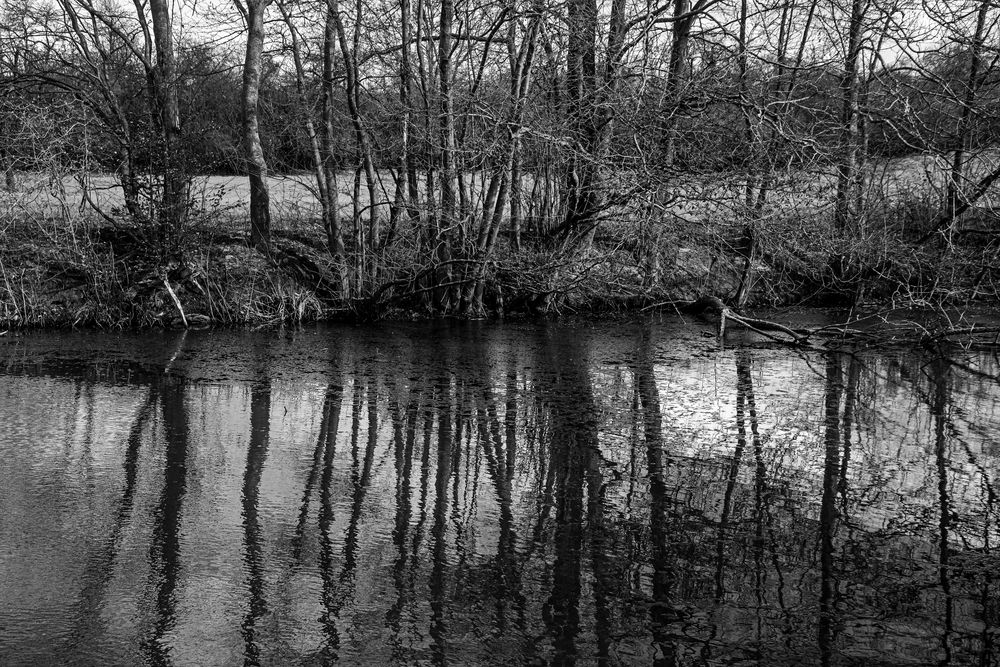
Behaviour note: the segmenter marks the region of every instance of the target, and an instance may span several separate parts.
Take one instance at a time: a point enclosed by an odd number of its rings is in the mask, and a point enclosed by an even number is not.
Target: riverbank
[[[516,252],[509,239],[500,239],[507,247],[483,270],[481,312],[461,312],[462,276],[446,263],[426,267],[411,243],[361,253],[348,247],[348,267],[333,263],[320,230],[303,227],[275,231],[269,253],[249,246],[242,228],[232,220],[198,221],[181,234],[161,235],[140,227],[89,218],[74,221],[20,220],[6,224],[0,249],[0,329],[51,327],[130,329],[223,326],[264,326],[285,323],[450,317],[532,318],[550,316],[619,317],[672,309],[674,304],[708,295],[730,296],[736,292],[741,275],[740,259],[719,251],[711,233],[660,236],[655,244],[612,225],[595,236],[589,247],[570,251],[526,238]],[[835,266],[778,256],[763,256],[754,268],[755,283],[748,307],[833,306],[905,307],[995,305],[997,289],[986,269],[974,275],[954,256],[944,278],[918,270],[935,259],[911,255],[908,267],[895,263],[847,276]],[[982,266],[975,261],[963,261],[969,267]]]
[[[334,263],[319,230],[275,230],[269,252],[249,246],[244,233],[228,220],[191,226],[181,236],[165,239],[145,228],[90,220],[76,224],[29,220],[8,225],[0,251],[0,328],[73,327],[120,329],[222,325],[254,326],[321,321],[369,321],[383,319],[418,319],[457,315],[462,285],[449,265],[423,266],[408,243],[376,251],[358,252],[348,247],[348,266]],[[657,266],[655,276],[644,275],[631,249],[598,237],[590,250],[569,255],[543,247],[503,253],[503,259],[487,265],[482,283],[484,312],[462,314],[473,317],[532,317],[563,314],[620,315],[709,290],[726,290],[723,272],[713,278],[709,259],[692,259],[701,251],[685,248],[675,254],[693,258],[671,264],[669,274]]]

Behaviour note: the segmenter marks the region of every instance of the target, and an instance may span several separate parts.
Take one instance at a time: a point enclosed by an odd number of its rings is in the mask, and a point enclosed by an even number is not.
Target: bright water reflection
[[[998,626],[996,477],[1000,455],[1000,363],[989,354],[906,352],[821,355],[762,348],[725,350],[677,325],[596,328],[414,325],[372,329],[324,328],[289,334],[200,333],[121,337],[90,334],[31,335],[0,340],[0,664],[139,665],[505,663],[710,664],[995,664]]]

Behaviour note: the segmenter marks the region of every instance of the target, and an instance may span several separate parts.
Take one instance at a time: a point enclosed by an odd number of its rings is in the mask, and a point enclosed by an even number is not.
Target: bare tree
[[[865,29],[866,13],[868,3],[863,0],[851,0],[847,29],[847,41],[843,72],[840,81],[841,105],[840,126],[840,144],[835,214],[837,227],[843,232],[857,215],[854,204],[858,186],[859,138],[859,72],[862,61],[861,56]]]
[[[156,53],[155,68],[150,72],[158,113],[163,145],[163,198],[161,216],[166,224],[179,228],[185,221],[190,185],[190,180],[180,146],[181,134],[181,124],[179,100],[179,85],[173,39],[173,25],[169,0],[150,0],[149,4]],[[137,13],[145,31],[144,13],[140,4],[136,3]]]
[[[247,41],[243,71],[242,102],[243,126],[246,156],[250,188],[250,240],[252,245],[266,250],[270,247],[271,224],[270,199],[267,181],[268,169],[261,143],[258,114],[258,108],[261,79],[261,65],[264,41],[264,15],[271,0],[246,0],[245,5],[239,0],[233,0],[247,24]]]
[[[322,40],[323,58],[323,76],[321,82],[320,104],[322,108],[319,132],[314,121],[313,104],[307,92],[308,82],[304,62],[302,38],[293,18],[288,1],[277,3],[287,28],[295,71],[295,87],[303,117],[304,128],[309,139],[328,250],[341,275],[340,280],[342,295],[346,296],[347,291],[346,276],[343,269],[345,252],[343,236],[338,209],[339,200],[336,176],[333,166],[333,122],[332,118],[333,96],[333,66],[332,39],[325,35]],[[326,22],[332,27],[332,19]],[[330,17],[329,11],[325,11],[326,16]]]

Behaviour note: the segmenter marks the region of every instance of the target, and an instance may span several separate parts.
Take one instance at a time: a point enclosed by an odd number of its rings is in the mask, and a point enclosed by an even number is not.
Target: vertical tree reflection
[[[183,499],[185,495],[189,434],[188,420],[185,402],[185,383],[182,378],[168,376],[161,380],[160,401],[165,440],[164,480],[158,504],[154,514],[153,534],[150,549],[151,574],[155,579],[156,619],[153,624],[152,634],[142,643],[149,663],[156,665],[169,664],[169,649],[163,639],[173,629],[176,618],[176,598],[175,594],[180,566],[180,543],[179,534]]]
[[[367,403],[367,435],[363,458],[359,457],[360,438],[358,413],[352,421],[352,457],[354,462],[351,512],[346,533],[342,568],[339,576],[340,598],[338,602],[338,612],[353,585],[357,562],[361,513],[366,496],[370,486],[378,433],[378,392],[377,381],[373,378],[368,378],[366,395]],[[358,399],[354,405],[359,414],[362,406]],[[355,395],[361,398],[361,391],[357,390]]]
[[[512,598],[516,601],[519,624],[524,627],[525,601],[522,591],[522,564],[517,552],[517,535],[513,510],[513,485],[518,454],[517,420],[518,412],[518,379],[515,371],[511,370],[507,373],[505,412],[505,431],[506,463],[504,482],[504,511],[501,518],[501,536],[498,552],[505,593],[504,599]],[[501,617],[505,618],[504,610],[501,606]]]
[[[948,486],[948,468],[950,459],[946,426],[948,417],[949,389],[948,383],[950,366],[945,359],[938,357],[930,366],[929,371],[932,376],[933,389],[931,411],[934,422],[934,445],[939,507],[939,581],[944,600],[944,625],[941,639],[942,653],[940,664],[944,665],[951,664],[952,652],[950,639],[953,628],[953,602],[949,572],[950,551],[949,536],[952,520]]]
[[[486,460],[486,468],[500,506],[500,531],[497,562],[497,574],[500,578],[497,598],[499,631],[504,632],[505,614],[505,605],[510,586],[515,576],[514,572],[513,547],[516,540],[511,503],[511,472],[505,450],[514,444],[509,438],[505,444],[501,439],[499,419],[495,403],[487,379],[483,377],[482,400],[478,410],[478,430],[479,442]]]
[[[847,520],[848,502],[848,476],[850,460],[852,449],[852,434],[855,426],[861,363],[856,355],[851,355],[848,367],[848,375],[844,401],[843,421],[843,453],[839,476],[838,489],[842,499],[842,510]]]
[[[421,454],[420,481],[420,492],[418,504],[418,519],[413,531],[411,542],[411,556],[415,561],[423,534],[423,528],[426,522],[427,514],[427,500],[429,492],[430,476],[430,456],[436,401],[441,400],[440,392],[432,386],[430,399],[424,412]]]
[[[553,590],[543,607],[543,617],[554,643],[554,664],[573,664],[577,658],[576,640],[580,631],[581,573],[584,512],[584,480],[590,457],[598,456],[597,417],[584,352],[575,340],[564,341],[558,346],[550,337],[547,348],[548,368],[555,372],[555,378],[546,376],[544,390],[550,401],[550,465],[554,476],[555,530],[554,543]]]
[[[736,395],[736,415],[737,441],[727,475],[719,526],[716,553],[715,592],[716,604],[722,604],[725,594],[725,554],[733,503],[733,497],[736,487],[743,455],[747,442],[746,414],[747,392],[752,389],[751,360],[748,351],[739,348],[736,353],[737,378]]]
[[[314,408],[315,424],[301,439],[302,425],[277,418],[294,385],[278,393],[263,373],[236,398],[240,410],[237,470],[216,465],[216,447],[195,456],[195,443],[231,426],[232,393],[220,392],[218,411],[192,401],[192,384],[168,375],[135,395],[81,386],[73,421],[59,424],[71,437],[68,455],[58,439],[50,463],[39,457],[24,474],[81,470],[79,443],[93,429],[94,489],[83,481],[58,490],[59,512],[104,510],[87,551],[42,561],[31,575],[56,571],[51,586],[67,584],[70,620],[57,645],[72,663],[105,649],[114,661],[128,660],[133,631],[141,634],[142,664],[164,664],[216,645],[198,622],[226,603],[227,574],[214,566],[215,554],[188,547],[188,535],[200,533],[220,516],[202,489],[234,486],[236,597],[211,625],[235,613],[224,633],[245,663],[327,664],[384,661],[392,663],[622,664],[839,663],[864,660],[992,664],[997,643],[996,496],[992,484],[997,455],[991,436],[1000,414],[996,390],[946,362],[876,351],[798,358],[769,347],[687,356],[670,366],[659,360],[656,337],[605,339],[554,328],[548,338],[519,330],[515,340],[415,344],[403,363],[365,352],[352,368],[336,365],[322,389],[305,388],[289,409]],[[110,405],[126,396],[127,419],[117,447],[99,446]],[[136,604],[131,586],[137,572],[148,578]],[[16,451],[9,461],[36,459],[34,452]],[[189,590],[188,580],[213,584]]]
[[[1000,598],[991,594],[996,573],[988,569],[983,575],[978,601],[981,608],[982,629],[980,633],[980,648],[979,665],[985,667],[994,655],[998,611],[1000,611]],[[996,504],[997,498],[988,475],[983,470],[983,494],[986,498],[983,526],[983,553],[986,558],[990,558],[992,554],[992,533],[995,529]]]
[[[325,637],[320,656],[322,665],[335,660],[339,646],[339,634],[337,628],[336,584],[333,575],[333,541],[332,530],[334,519],[332,491],[332,482],[337,440],[337,433],[343,397],[343,388],[334,381],[328,388],[324,401],[322,421],[318,443],[322,443],[322,473],[320,481],[320,508],[319,517],[320,539],[319,564],[323,583],[322,594],[323,612],[320,620]]]
[[[499,535],[496,558],[483,572],[482,576],[490,578],[488,588],[495,596],[497,633],[503,636],[508,630],[508,603],[515,600],[519,621],[523,626],[524,598],[521,592],[521,560],[517,553],[517,535],[513,504],[513,483],[516,470],[518,397],[516,372],[510,371],[506,377],[505,415],[501,421],[488,370],[484,365],[477,364],[473,383],[480,387],[480,399],[476,414],[478,442],[485,461],[486,472],[493,486],[493,492],[499,504]]]
[[[246,572],[248,595],[248,608],[242,624],[242,632],[245,644],[244,665],[260,665],[260,649],[257,639],[257,623],[267,611],[264,587],[264,558],[262,540],[262,530],[259,518],[259,489],[269,445],[271,391],[269,378],[264,377],[251,386],[251,428],[242,491],[242,513],[244,533],[244,564]]]
[[[328,386],[325,392],[319,431],[313,453],[312,463],[307,477],[299,512],[295,536],[293,542],[293,557],[296,562],[300,562],[302,558],[302,548],[309,516],[309,510],[314,490],[323,470],[326,453],[335,447],[344,389],[337,381],[333,381]]]
[[[84,584],[79,597],[78,609],[73,615],[77,625],[69,639],[69,644],[73,645],[97,635],[99,631],[100,613],[121,547],[124,533],[132,516],[142,441],[146,427],[154,416],[158,394],[159,384],[155,381],[150,383],[146,395],[133,420],[128,433],[123,461],[123,490],[117,501],[110,535],[102,541],[100,550],[88,558]]]
[[[394,424],[394,456],[396,477],[395,504],[396,509],[393,531],[393,540],[396,550],[396,557],[393,568],[393,579],[396,595],[396,601],[387,613],[387,622],[392,633],[394,645],[394,656],[401,661],[405,655],[400,642],[402,614],[410,597],[410,589],[407,585],[406,571],[408,560],[406,537],[412,512],[412,487],[411,483],[412,463],[417,432],[419,410],[422,391],[422,379],[417,379],[411,387],[404,414],[399,414],[398,408],[391,411]]]
[[[438,410],[438,441],[435,489],[434,523],[431,531],[433,542],[433,560],[430,587],[432,616],[430,633],[433,640],[433,656],[435,664],[445,664],[447,653],[446,624],[445,571],[447,563],[446,542],[448,499],[448,483],[452,472],[453,422],[451,381],[443,378],[437,382]]]
[[[835,502],[839,485],[840,459],[840,408],[842,388],[842,362],[838,353],[830,353],[826,358],[826,385],[824,418],[825,426],[825,448],[823,486],[820,513],[820,549],[821,587],[818,620],[818,642],[822,664],[827,665],[831,662],[835,629],[834,619],[836,612],[836,582],[834,568],[834,535],[836,528],[837,512]]]
[[[640,405],[643,412],[643,429],[646,446],[646,462],[649,480],[650,508],[651,559],[653,568],[652,583],[653,604],[650,608],[650,625],[658,654],[654,663],[658,665],[676,665],[678,660],[678,646],[672,635],[670,628],[678,619],[673,603],[676,581],[676,574],[668,540],[668,491],[666,479],[668,459],[663,440],[662,415],[659,394],[653,370],[653,345],[648,332],[644,332],[640,343],[635,372]]]

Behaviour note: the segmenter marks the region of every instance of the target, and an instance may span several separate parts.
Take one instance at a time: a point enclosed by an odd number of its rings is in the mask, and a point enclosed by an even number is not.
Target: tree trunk
[[[438,62],[439,74],[440,107],[441,197],[441,212],[445,227],[454,225],[456,212],[456,175],[455,154],[456,146],[454,108],[451,85],[452,79],[451,57],[452,53],[452,36],[454,12],[454,0],[442,0],[441,8]]]
[[[322,141],[326,139],[327,134],[324,130],[322,138],[315,126],[306,91],[306,75],[299,36],[284,2],[279,2],[279,7],[290,34],[293,59],[295,70],[297,98],[304,117],[304,127],[310,143],[324,227],[326,233],[328,250],[338,271],[343,274],[342,264],[344,252],[343,241],[336,208],[337,204],[335,173],[326,168],[330,158],[325,158]],[[326,96],[325,80],[328,72],[332,78],[332,53],[328,64],[324,47],[324,129],[325,127]],[[344,281],[341,274],[341,288]]]
[[[140,220],[143,216],[140,204],[140,187],[135,168],[135,158],[130,139],[125,148],[126,154],[118,168],[118,175],[121,185],[126,209],[133,220]]]
[[[339,192],[337,180],[335,157],[334,90],[334,59],[336,32],[333,10],[328,7],[325,22],[323,49],[322,100],[322,134],[321,169],[328,184],[329,208],[329,217],[324,221],[328,248],[340,274],[340,284],[341,294],[346,297],[349,292],[349,283],[345,247],[339,213]]]
[[[367,232],[368,244],[373,248],[379,234],[377,212],[378,212],[374,165],[370,140],[360,109],[360,87],[357,54],[361,15],[355,16],[355,29],[353,37],[353,45],[348,42],[346,30],[341,16],[338,0],[328,0],[329,11],[332,17],[345,68],[346,94],[347,104],[355,134],[355,140],[358,153],[358,167],[364,172],[366,189],[369,196],[369,220]],[[356,238],[356,248],[361,249],[361,242]]]
[[[177,71],[172,36],[172,23],[169,0],[150,0],[150,5],[156,53],[156,65],[153,76],[155,97],[159,117],[158,122],[163,144],[163,192],[160,215],[162,223],[177,230],[185,221],[190,182],[180,149],[181,129]]]
[[[568,0],[569,36],[567,50],[567,96],[569,127],[573,145],[566,176],[566,217],[558,232],[567,239],[574,231],[592,226],[599,208],[600,188],[595,151],[598,142],[595,125],[596,57],[596,33],[598,13],[596,0]]]
[[[400,0],[401,16],[401,37],[402,45],[400,57],[400,88],[399,92],[400,104],[403,116],[401,120],[401,147],[399,159],[399,176],[402,204],[406,209],[411,221],[416,221],[418,216],[416,207],[418,197],[416,175],[416,167],[410,144],[412,129],[412,73],[410,59],[411,52],[412,28],[411,7],[410,0]]]
[[[267,180],[268,168],[264,157],[259,133],[258,106],[264,33],[264,14],[270,0],[246,0],[248,32],[242,90],[242,105],[248,173],[250,188],[250,245],[267,250],[270,244],[271,222]]]
[[[5,158],[2,167],[4,175],[4,188],[9,192],[14,192],[17,186],[16,179],[16,173],[13,160],[9,158]]]
[[[852,0],[847,39],[847,48],[844,73],[841,78],[840,87],[842,100],[841,121],[841,133],[837,188],[835,208],[835,220],[838,231],[845,232],[858,213],[856,202],[857,174],[859,150],[858,141],[859,94],[858,75],[864,25],[864,13],[866,6],[865,0]]]
[[[456,146],[455,118],[452,91],[452,37],[454,13],[454,0],[442,0],[440,17],[438,50],[439,104],[440,179],[441,199],[439,230],[439,237],[436,242],[435,257],[440,266],[436,273],[436,281],[439,286],[453,282],[454,273],[450,261],[454,255],[452,247],[453,237],[452,229],[457,222],[457,202],[456,191],[457,173],[455,160]],[[445,289],[436,290],[437,307],[443,312],[447,312],[461,299],[449,284]]]
[[[667,107],[662,129],[664,145],[664,162],[667,167],[673,167],[676,157],[676,127],[680,104],[680,80],[685,70],[692,19],[686,17],[691,14],[690,0],[674,0],[673,22],[671,40],[670,57],[665,85],[665,95]]]
[[[964,195],[967,167],[967,158],[971,143],[971,127],[976,110],[977,94],[980,83],[980,73],[983,67],[982,52],[985,44],[986,21],[989,10],[994,3],[989,0],[985,0],[980,3],[977,13],[976,26],[969,56],[969,74],[966,84],[966,89],[956,133],[956,143],[947,190],[945,209],[953,224],[957,216],[956,212]]]
[[[482,315],[485,311],[483,302],[484,280],[487,267],[492,258],[498,234],[502,224],[505,205],[510,200],[512,216],[515,208],[514,199],[507,194],[515,188],[515,180],[520,178],[518,166],[520,134],[526,100],[530,88],[536,44],[540,27],[541,12],[537,11],[519,48],[515,48],[516,17],[511,17],[511,31],[508,37],[508,56],[510,61],[512,110],[506,124],[507,134],[502,155],[494,169],[484,202],[482,214],[483,221],[475,241],[475,264],[472,269],[471,278],[464,286],[461,301],[462,314]],[[517,192],[520,197],[519,184]]]
[[[748,49],[747,38],[748,4],[747,0],[741,0],[740,4],[737,60],[739,77],[739,101],[744,123],[744,130],[748,153],[744,209],[743,242],[740,249],[744,260],[739,284],[735,296],[735,308],[740,311],[744,308],[749,298],[753,280],[753,271],[756,240],[756,209],[754,199],[758,167],[754,155],[759,149],[755,122],[750,110],[750,98],[748,76]],[[779,37],[779,48],[778,63],[782,60],[781,46],[784,26],[782,21]]]

